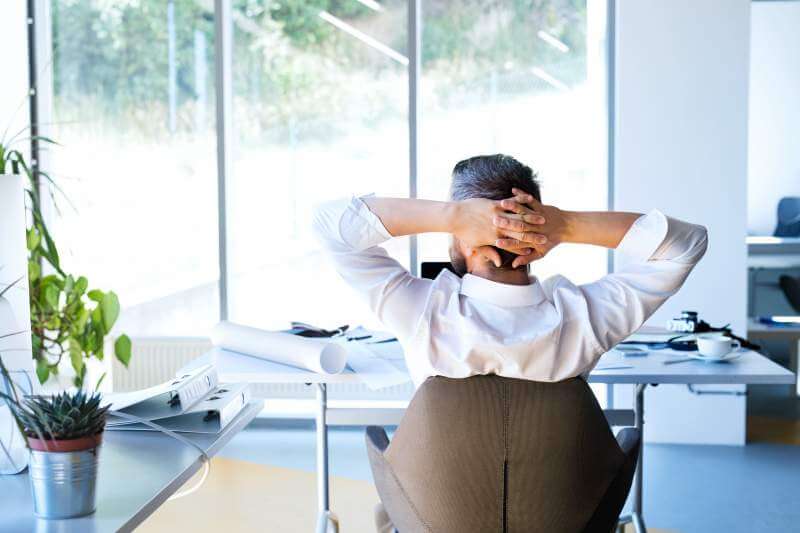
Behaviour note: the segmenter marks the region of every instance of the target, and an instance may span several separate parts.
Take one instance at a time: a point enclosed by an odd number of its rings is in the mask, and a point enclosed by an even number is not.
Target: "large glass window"
[[[604,209],[606,205],[605,0],[423,0],[419,132],[420,174],[409,177],[409,97],[408,4],[407,0],[231,0],[233,39],[233,133],[226,148],[233,162],[227,180],[228,309],[231,320],[267,328],[283,328],[292,319],[327,326],[375,322],[324,261],[309,229],[313,208],[320,201],[356,193],[408,196],[413,178],[420,198],[445,199],[453,166],[460,158],[501,151],[515,156],[539,172],[544,200],[568,209]],[[64,146],[49,151],[46,163],[70,200],[57,196],[61,214],[53,225],[68,269],[89,277],[93,285],[118,292],[123,306],[120,328],[132,335],[206,334],[219,317],[218,262],[217,142],[215,125],[214,40],[215,2],[192,0],[52,0],[53,106],[48,133]],[[533,268],[542,278],[557,272],[582,282],[605,273],[605,251],[561,247]],[[446,236],[426,236],[418,241],[420,260],[446,258]],[[392,256],[409,264],[409,242],[404,239],[387,243]]]
[[[539,174],[544,202],[568,209],[600,210],[607,209],[605,70],[604,52],[605,26],[605,3],[593,0],[567,0],[486,2],[473,0],[423,0],[422,69],[421,166],[418,190],[421,198],[446,199],[453,165],[461,159],[479,154],[506,153],[531,166]],[[606,273],[605,250],[566,246],[557,248],[543,260],[532,265],[533,272],[544,278],[559,272],[576,281],[588,281]],[[447,236],[421,237],[420,256],[423,260],[447,257]]]
[[[329,326],[374,322],[320,254],[309,228],[313,210],[317,202],[356,193],[408,196],[408,149],[407,6],[405,0],[365,1],[272,1],[237,2],[234,8],[234,122],[235,134],[233,174],[228,181],[228,253],[230,319],[267,328],[284,327],[288,320],[302,320]],[[391,254],[408,264],[408,242],[402,240],[388,243]]]
[[[191,0],[106,0],[100,1],[52,0],[53,86],[53,117],[48,132],[63,145],[48,151],[48,166],[67,197],[55,194],[62,216],[55,216],[53,226],[68,270],[87,275],[92,285],[118,292],[123,309],[118,329],[134,335],[205,334],[218,319],[218,278],[216,148],[214,120],[214,42],[213,5]]]

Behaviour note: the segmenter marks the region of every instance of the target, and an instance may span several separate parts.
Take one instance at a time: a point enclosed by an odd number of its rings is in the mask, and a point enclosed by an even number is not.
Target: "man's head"
[[[482,198],[494,200],[502,200],[513,196],[512,188],[518,188],[534,196],[537,200],[541,201],[540,190],[536,174],[527,166],[510,156],[497,154],[495,155],[477,156],[458,162],[453,169],[450,199],[458,201],[473,198]],[[468,251],[464,244],[454,239],[451,244],[450,251],[451,261],[456,271],[462,275],[471,269],[469,263]],[[512,269],[511,263],[517,255],[498,248],[502,261],[501,269]]]

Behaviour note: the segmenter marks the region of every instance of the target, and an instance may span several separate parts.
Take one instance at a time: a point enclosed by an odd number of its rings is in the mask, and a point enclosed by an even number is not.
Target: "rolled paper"
[[[314,372],[326,374],[338,374],[344,370],[347,359],[347,351],[343,345],[326,339],[307,338],[282,332],[264,330],[224,321],[216,325],[212,332],[211,339],[214,346],[226,350],[236,352],[274,362],[310,370]]]

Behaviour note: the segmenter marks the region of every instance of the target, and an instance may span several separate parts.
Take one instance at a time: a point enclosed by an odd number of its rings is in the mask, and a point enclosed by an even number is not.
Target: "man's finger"
[[[527,207],[519,203],[515,198],[502,200],[500,203],[500,207],[515,214],[502,213],[501,215],[513,218],[518,218],[530,224],[545,224],[547,219],[540,213],[536,213]]]
[[[498,205],[503,209],[515,213],[519,215],[523,215],[531,212],[531,210],[517,200],[517,197],[513,197],[501,200]]]
[[[518,215],[495,215],[493,218],[493,223],[495,227],[510,231],[522,233],[526,232],[535,233],[542,230],[540,225],[534,223],[530,223],[524,218]]]
[[[512,188],[512,191],[515,196],[515,200],[530,207],[534,210],[541,210],[542,204],[532,195],[523,190],[516,188]]]
[[[546,235],[545,235],[530,231],[525,231],[521,232],[503,229],[499,232],[505,237],[507,237],[523,243],[527,246],[534,245],[541,245],[547,243],[548,240]]]
[[[518,257],[513,260],[512,264],[512,268],[518,268],[525,265],[529,264],[534,261],[542,258],[544,256],[539,252],[535,251],[528,255]]]
[[[511,218],[506,216],[497,215],[493,217],[493,223],[496,227],[519,232],[523,232],[530,228],[519,218]]]
[[[475,248],[476,252],[492,263],[499,269],[502,265],[502,260],[499,253],[494,247],[490,246],[482,246]]]

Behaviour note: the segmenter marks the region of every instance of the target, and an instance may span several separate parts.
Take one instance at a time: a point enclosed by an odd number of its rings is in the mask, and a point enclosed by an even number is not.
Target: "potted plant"
[[[62,361],[70,363],[73,371],[72,385],[82,387],[87,369],[86,362],[91,359],[104,360],[105,339],[115,324],[120,312],[119,300],[115,292],[90,289],[87,277],[70,274],[62,268],[58,249],[48,229],[43,215],[39,180],[44,180],[51,191],[61,191],[48,174],[40,170],[32,171],[21,152],[11,147],[18,139],[12,138],[10,142],[0,138],[0,173],[23,174],[29,179],[26,191],[29,216],[26,234],[28,253],[28,271],[32,349],[36,374],[42,385],[51,377],[58,375]],[[116,358],[127,367],[130,360],[132,348],[130,337],[123,334],[118,336],[113,347]],[[37,136],[40,143],[57,144],[47,137]]]
[[[56,519],[77,517],[93,513],[96,507],[96,483],[99,453],[109,407],[101,405],[101,397],[98,392],[88,393],[82,389],[50,396],[34,395],[20,398],[13,387],[11,395],[0,391],[0,398],[5,400],[30,449],[29,474],[33,494],[35,514],[40,517]],[[4,379],[10,381],[8,372],[0,358],[0,370]]]

